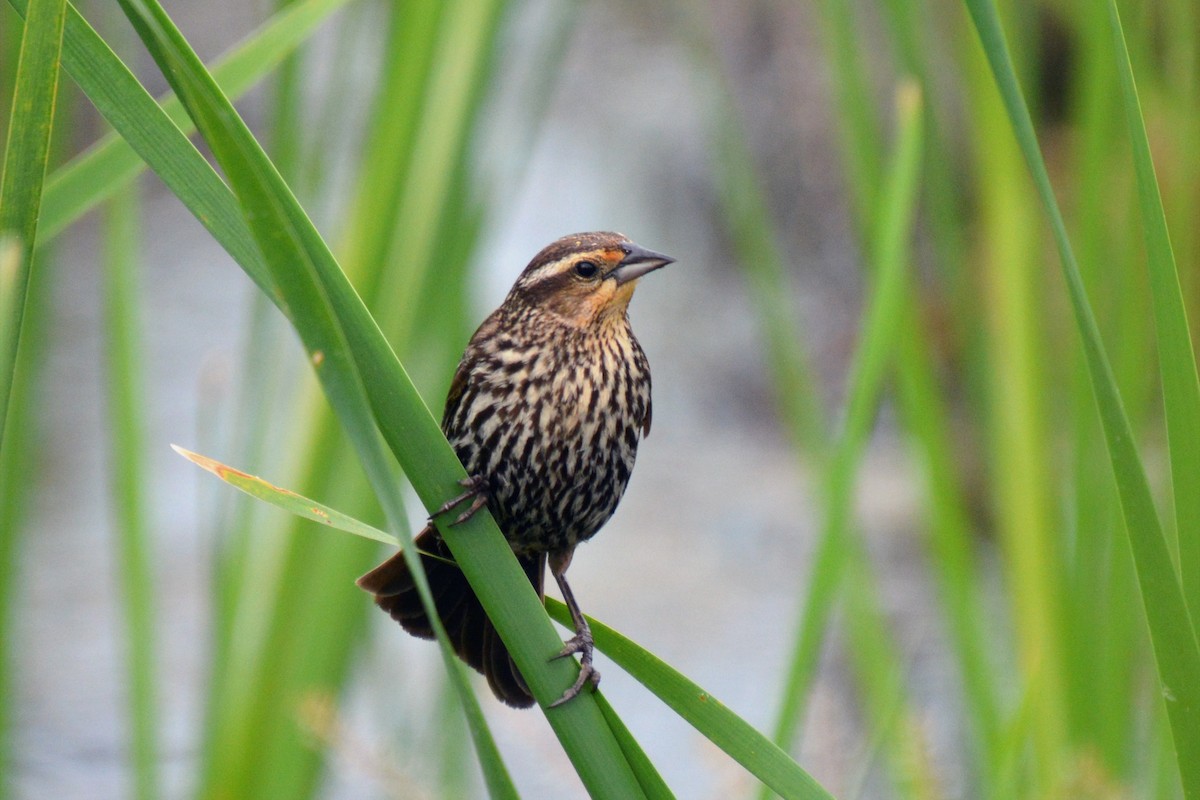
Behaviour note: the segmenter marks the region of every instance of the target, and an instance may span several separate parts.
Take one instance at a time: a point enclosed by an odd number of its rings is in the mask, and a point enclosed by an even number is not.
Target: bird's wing
[[[446,400],[442,421],[443,432],[456,412],[458,405],[462,398],[466,386],[469,369],[469,361],[465,356],[460,362],[452,379]]]

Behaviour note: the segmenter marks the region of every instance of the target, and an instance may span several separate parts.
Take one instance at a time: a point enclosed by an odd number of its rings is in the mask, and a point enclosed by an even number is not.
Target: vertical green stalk
[[[26,499],[30,493],[29,476],[35,474],[33,458],[36,427],[33,398],[33,356],[40,348],[37,336],[22,351],[20,339],[43,320],[46,303],[31,291],[31,286],[41,283],[33,278],[37,220],[50,151],[66,5],[64,0],[45,0],[29,10],[22,32],[13,83],[5,82],[5,96],[11,98],[11,114],[7,120],[3,172],[0,178],[0,763],[11,764],[12,684],[11,613],[14,594],[18,541]],[[0,797],[8,797],[10,785],[0,777]],[[35,313],[26,318],[26,306]]]
[[[901,326],[907,319],[909,252],[917,200],[924,133],[921,94],[912,81],[902,83],[897,90],[897,134],[892,157],[879,186],[868,239],[873,278],[860,344],[852,361],[844,428],[836,442],[827,473],[824,537],[839,540],[848,560],[846,575],[847,611],[851,656],[856,666],[866,712],[886,746],[892,782],[900,797],[930,797],[936,794],[928,766],[927,749],[911,710],[903,680],[903,665],[882,613],[874,576],[863,542],[853,536],[853,507],[859,467],[874,423],[888,369],[895,363]]]
[[[907,83],[898,93],[900,122],[894,162],[880,188],[869,241],[874,279],[862,340],[852,364],[845,424],[824,465],[824,519],[798,637],[784,691],[774,735],[775,742],[785,749],[791,747],[832,609],[848,569],[853,568],[856,579],[851,589],[851,640],[870,715],[887,742],[895,785],[904,796],[928,796],[930,783],[917,738],[907,735],[909,716],[903,686],[897,679],[900,661],[882,623],[878,600],[866,585],[872,575],[862,545],[853,538],[853,493],[858,469],[877,409],[887,368],[894,357],[898,328],[907,319],[906,254],[916,200],[922,134],[919,90]],[[890,723],[897,712],[904,723],[898,728]]]
[[[345,268],[398,352],[406,357],[412,345],[400,327],[422,331],[421,348],[443,347],[412,321],[411,314],[426,314],[419,296],[427,273],[437,270],[439,288],[461,293],[461,282],[452,279],[451,256],[433,246],[428,231],[415,231],[397,209],[406,193],[419,195],[422,214],[450,218],[464,262],[474,238],[457,220],[445,194],[470,177],[458,171],[485,83],[500,3],[425,3],[391,5],[382,48],[387,58],[353,204],[344,217]],[[310,536],[311,524],[292,524],[273,554],[281,566],[272,579],[242,593],[258,596],[264,627],[232,655],[238,674],[223,695],[210,737],[214,739],[206,775],[213,775],[214,786],[243,787],[244,791],[290,793],[312,786],[319,761],[285,712],[299,692],[332,685],[348,670],[352,642],[373,610],[358,592],[347,591],[348,579],[366,570],[377,551],[372,547]],[[374,514],[375,501],[359,470],[345,468],[352,455],[341,441],[337,425],[319,398],[307,397],[297,411],[307,441],[297,446],[301,490],[332,501],[356,514]],[[440,185],[412,177],[408,169],[416,157],[439,176]],[[247,741],[265,742],[258,754],[234,743]],[[413,152],[423,142],[436,142],[439,149]],[[319,122],[336,130],[341,121],[330,117]],[[445,316],[445,305],[431,310]],[[329,631],[316,638],[311,631]]]
[[[296,185],[300,164],[299,160],[302,146],[302,123],[303,97],[300,90],[303,86],[302,60],[303,48],[291,53],[279,64],[272,87],[273,93],[270,109],[271,118],[269,128],[270,136],[267,148],[272,154],[272,159],[281,173],[292,185]],[[275,0],[273,6],[276,14],[295,4],[296,0]]]
[[[0,763],[12,763],[10,741],[12,697],[11,606],[13,595],[17,542],[31,470],[35,427],[29,374],[18,384],[18,366],[31,363],[27,355],[22,359],[20,346],[23,330],[41,321],[38,313],[25,325],[26,305],[32,306],[31,289],[38,215],[50,151],[50,140],[56,104],[60,58],[65,20],[66,0],[44,0],[31,4],[25,19],[11,97],[12,103],[6,134],[3,173],[0,177]],[[8,795],[9,785],[0,777],[0,796]]]
[[[487,69],[493,59],[498,23],[507,4],[501,0],[462,0],[444,4],[445,21],[433,55],[438,68],[429,73],[426,100],[420,107],[420,122],[413,136],[411,158],[397,203],[382,257],[395,267],[382,272],[376,296],[387,300],[377,305],[381,328],[390,332],[395,347],[405,348],[413,337],[428,279],[435,272],[428,265],[438,265],[443,259],[436,247],[455,196],[455,179],[465,177],[461,170],[486,82]]]
[[[66,13],[66,0],[38,0],[29,4],[22,38],[5,151],[4,169],[0,184],[0,234],[13,236],[21,249],[12,280],[12,300],[0,321],[0,410],[0,448],[1,452],[15,366],[34,255],[38,214],[47,167],[58,85],[59,67]]]
[[[144,395],[140,341],[145,340],[139,318],[140,297],[137,254],[139,242],[138,205],[134,191],[126,188],[110,200],[105,218],[104,287],[109,426],[111,433],[109,474],[114,514],[118,564],[123,595],[125,621],[126,684],[129,706],[131,763],[137,800],[151,800],[159,795],[157,718],[154,617],[155,598],[148,513],[144,489],[150,482],[145,463]]]
[[[897,403],[925,484],[932,564],[968,705],[967,716],[980,741],[977,752],[987,757],[999,726],[997,687],[989,659],[992,634],[986,627],[980,606],[981,587],[959,458],[954,443],[960,434],[949,425],[953,415],[938,380],[940,347],[931,334],[926,309],[944,301],[951,341],[968,349],[959,361],[970,369],[985,359],[973,357],[971,350],[976,348],[974,294],[969,271],[961,268],[968,228],[959,174],[945,135],[938,123],[935,105],[942,87],[930,78],[938,70],[930,63],[937,51],[930,46],[934,25],[922,3],[909,0],[889,0],[883,4],[898,72],[914,76],[921,90],[925,147],[931,157],[923,159],[924,239],[932,242],[944,288],[936,284],[911,287],[896,359]],[[825,3],[820,6],[833,35],[828,38],[827,51],[840,111],[840,129],[849,187],[854,198],[872,197],[884,180],[882,169],[883,130],[874,115],[859,108],[864,100],[844,87],[853,86],[870,95],[862,71],[875,59],[870,32],[852,25],[852,12],[842,3]],[[863,251],[869,251],[871,223],[865,215],[857,221]],[[859,199],[851,205],[859,215],[875,213]],[[814,572],[814,587],[825,581],[823,563]],[[987,787],[989,768],[981,770],[980,783]]]
[[[210,765],[225,730],[225,714],[235,707],[226,702],[234,693],[231,686],[249,671],[246,643],[260,635],[265,612],[261,595],[262,574],[273,574],[274,554],[279,548],[279,537],[269,530],[258,505],[243,495],[218,494],[211,497],[209,523],[199,526],[208,533],[212,563],[210,578],[210,642],[200,765]],[[285,367],[277,355],[286,340],[275,309],[263,293],[255,291],[246,320],[239,373],[231,405],[233,419],[227,436],[218,444],[205,442],[205,430],[216,430],[218,425],[200,426],[200,439],[211,452],[230,452],[232,461],[257,474],[268,474],[266,455],[277,440],[273,423],[280,420],[279,385]],[[209,779],[210,769],[200,768],[201,786]]]
[[[1136,673],[1145,645],[1137,618],[1120,610],[1137,602],[1129,576],[1129,558],[1120,545],[1120,507],[1109,472],[1096,467],[1106,459],[1102,434],[1082,352],[1073,350],[1069,372],[1063,370],[1063,411],[1072,422],[1065,434],[1072,450],[1064,477],[1067,560],[1063,583],[1067,620],[1063,631],[1068,713],[1078,764],[1086,757],[1112,779],[1130,780],[1129,767],[1144,757],[1132,733],[1139,720],[1139,704],[1136,700]],[[1127,258],[1129,229],[1111,224],[1114,215],[1127,213],[1126,193],[1119,190],[1129,179],[1116,155],[1120,144],[1119,96],[1112,89],[1115,78],[1106,19],[1084,3],[1073,8],[1071,29],[1078,32],[1078,65],[1070,124],[1074,139],[1068,163],[1073,195],[1073,234],[1080,251],[1084,280],[1100,319],[1106,322],[1108,341],[1119,343],[1116,360],[1134,367],[1124,372],[1142,385],[1153,385],[1153,376],[1145,369],[1146,297]],[[1125,702],[1096,702],[1097,697],[1125,698]],[[1120,262],[1125,269],[1100,269]]]
[[[731,95],[726,91],[725,100],[715,113],[714,169],[724,216],[755,307],[774,387],[779,416],[797,452],[807,452],[821,459],[828,445],[822,422],[824,415],[808,355],[802,345],[801,327],[788,296],[790,286],[782,250],[771,224],[770,213],[744,136],[737,123]]]
[[[1149,482],[1097,323],[1089,301],[1027,107],[1016,76],[1008,46],[995,6],[988,0],[965,0],[1023,155],[1051,227],[1075,321],[1081,339],[1119,493],[1162,688],[1161,695],[1171,723],[1178,767],[1185,797],[1200,798],[1200,648],[1151,493]]]
[[[14,385],[12,412],[8,420],[0,417],[0,429],[10,422],[13,436],[0,436],[0,520],[0,764],[14,763],[11,733],[15,695],[13,683],[13,638],[12,609],[16,586],[15,582],[18,535],[23,517],[24,500],[29,494],[23,477],[33,473],[28,463],[31,452],[32,426],[29,422],[26,404],[21,403],[22,390],[30,384],[17,381]],[[0,314],[15,314],[16,282],[24,247],[13,238],[0,235]],[[6,774],[0,776],[0,800],[8,800],[12,793]]]
[[[1197,375],[1194,351],[1162,200],[1136,86],[1117,7],[1114,0],[1108,0],[1107,7],[1113,46],[1124,103],[1125,116],[1132,145],[1155,316],[1162,388],[1167,430],[1180,567],[1185,598],[1192,613],[1193,624],[1200,624],[1200,491],[1196,491],[1195,481],[1200,469],[1200,381]]]
[[[870,392],[874,372],[882,372],[885,363],[894,363],[898,369],[909,365],[900,342],[906,338],[905,328],[910,324],[912,239],[923,166],[922,151],[927,135],[925,102],[918,84],[910,78],[897,88],[896,136],[892,156],[883,177],[870,239],[874,278],[872,311],[864,327],[864,352],[877,351],[875,368],[868,363],[853,374],[852,397],[859,397],[861,381]],[[921,798],[939,797],[936,775],[931,768],[928,743],[912,709],[903,679],[904,665],[891,636],[875,587],[879,584],[865,567],[870,564],[862,547],[858,568],[849,581],[849,612],[854,649],[877,728],[885,734],[895,783],[906,796]],[[852,404],[847,414],[848,424],[867,425],[857,421]],[[850,494],[844,502],[853,503]]]
[[[1056,588],[1061,573],[1061,545],[1052,522],[1050,452],[1046,445],[1050,431],[1044,426],[1050,404],[1045,392],[1040,354],[1045,351],[1038,322],[1041,303],[1036,215],[1020,166],[1019,154],[1003,125],[1003,112],[992,92],[977,92],[976,131],[981,149],[978,160],[988,164],[989,179],[980,186],[982,294],[988,298],[986,314],[990,408],[989,418],[990,471],[1000,539],[1006,558],[1007,584],[1012,603],[1021,674],[1039,690],[1033,699],[1035,740],[1032,749],[1040,795],[1048,792],[1063,777],[1067,739],[1061,645],[1062,598]]]
[[[847,190],[850,195],[853,220],[857,223],[860,242],[870,237],[870,222],[878,206],[879,180],[884,171],[883,156],[878,136],[881,125],[874,108],[872,93],[858,45],[860,33],[853,20],[857,5],[839,0],[822,0],[820,7],[826,33],[824,38],[826,57],[829,62],[840,120],[839,137]]]
[[[383,41],[384,58],[357,179],[342,233],[341,258],[348,275],[367,299],[374,295],[373,283],[383,271],[394,230],[397,211],[413,158],[414,143],[422,120],[422,110],[428,101],[430,73],[437,67],[435,56],[446,5],[435,0],[415,0],[388,7],[387,34]]]
[[[44,452],[40,394],[43,387],[39,379],[46,360],[48,326],[52,297],[52,253],[45,246],[38,251],[39,269],[31,275],[22,335],[22,345],[18,353],[12,397],[7,423],[7,432],[0,457],[0,765],[16,764],[12,747],[15,661],[19,654],[14,623],[15,598],[23,583],[17,566],[27,509],[36,489],[29,476],[39,475],[39,457]],[[0,768],[0,800],[15,797],[10,779],[14,770]],[[13,246],[6,247],[0,238],[0,272],[4,272],[5,249],[11,263],[19,249]]]

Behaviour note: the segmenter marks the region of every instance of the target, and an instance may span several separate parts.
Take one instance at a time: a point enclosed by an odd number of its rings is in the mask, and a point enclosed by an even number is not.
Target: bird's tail
[[[438,613],[456,654],[467,664],[484,675],[496,697],[510,706],[522,708],[533,705],[534,699],[507,649],[436,528],[430,524],[417,537],[414,544],[419,552]],[[421,638],[434,639],[433,629],[401,551],[357,580],[358,586],[374,595],[375,602],[408,632]],[[517,557],[540,597],[544,596],[543,578],[545,554]]]

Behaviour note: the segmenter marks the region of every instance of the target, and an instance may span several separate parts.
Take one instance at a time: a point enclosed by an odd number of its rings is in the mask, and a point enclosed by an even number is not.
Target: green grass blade
[[[262,479],[176,445],[172,445],[173,449],[183,457],[248,495],[268,503],[290,513],[357,536],[398,547],[402,543],[398,538],[316,501],[271,484]]]
[[[120,133],[110,133],[85,152],[53,172],[47,179],[38,234],[40,242],[49,241],[94,207],[128,183],[145,168],[145,163]],[[227,96],[234,100],[244,94],[308,38],[317,27],[350,0],[301,0],[276,13],[238,46],[220,59],[212,68],[213,75]],[[168,94],[158,101],[168,118],[186,133],[195,129],[177,98]],[[19,12],[28,0],[12,0]],[[78,28],[83,21],[76,20],[67,24]]]
[[[858,471],[876,415],[887,369],[895,360],[909,296],[909,255],[920,182],[924,133],[922,100],[919,88],[910,80],[897,88],[897,131],[893,154],[880,189],[871,237],[874,283],[863,329],[862,341],[853,362],[845,427],[833,454],[826,517],[841,529],[839,537],[848,538]],[[930,797],[934,783],[927,769],[926,745],[915,722],[903,682],[904,665],[886,625],[867,554],[860,541],[853,549],[855,570],[848,577],[848,634],[866,700],[864,705],[886,747],[894,783],[900,796]]]
[[[68,3],[62,51],[62,65],[97,109],[213,236],[265,291],[269,285],[269,272],[228,189],[205,159],[170,120],[160,106],[79,13]],[[24,0],[9,0],[19,13],[25,9]]]
[[[230,193],[211,168],[104,43],[77,13],[68,17],[64,55],[66,66],[99,109],[140,154],[256,282],[264,288],[270,285],[269,271]],[[267,295],[277,301],[272,292]]]
[[[1163,397],[1168,437],[1180,565],[1185,598],[1194,624],[1200,622],[1200,492],[1196,491],[1195,480],[1200,471],[1200,387],[1190,331],[1168,228],[1138,94],[1118,10],[1114,0],[1107,0],[1108,16],[1121,86],[1127,125],[1132,145],[1155,316]]]
[[[707,692],[655,656],[606,625],[589,618],[597,648],[623,669],[639,681],[703,735],[741,764],[759,779],[783,797],[793,800],[816,798],[831,800],[832,796],[782,750]],[[566,625],[570,625],[570,615],[565,605],[548,597],[545,604],[551,616]]]
[[[391,66],[384,90],[389,93],[411,91],[413,82],[424,80],[423,89],[411,104],[381,103],[382,108],[374,122],[369,150],[362,161],[366,170],[350,221],[348,268],[351,272],[382,263],[394,265],[386,270],[376,270],[383,280],[371,293],[389,300],[377,305],[380,325],[399,349],[406,347],[424,321],[422,307],[437,289],[427,285],[437,273],[424,267],[445,259],[448,212],[459,199],[455,189],[462,184],[461,170],[472,128],[467,122],[478,110],[480,86],[490,62],[503,2],[495,1],[412,3],[401,12],[395,37],[406,44],[396,54],[416,53],[415,66],[403,57]],[[429,44],[422,42],[422,31],[434,24],[441,34]],[[451,237],[461,236],[462,230],[452,230]]]
[[[20,315],[24,299],[19,288],[25,268],[24,262],[28,253],[20,238],[13,234],[0,233],[0,320],[5,320],[0,326],[0,352],[8,352],[10,348],[15,352],[18,342],[17,329],[8,320],[15,320]],[[5,418],[0,416],[0,426]],[[0,443],[4,439],[0,435]]]
[[[775,386],[775,396],[782,419],[797,449],[820,455],[827,444],[821,425],[823,414],[812,369],[802,345],[801,327],[785,292],[779,290],[789,285],[783,254],[770,223],[770,216],[751,156],[733,113],[716,114],[715,150],[718,188],[726,220],[756,308]]]
[[[1051,225],[1077,326],[1079,331],[1119,493],[1156,660],[1164,699],[1172,730],[1185,798],[1200,798],[1200,651],[1188,610],[1157,515],[1146,476],[1086,292],[1038,144],[1029,112],[1022,96],[995,7],[989,0],[965,0],[1003,99],[1007,112]]]
[[[20,596],[29,579],[21,568],[23,540],[35,497],[30,476],[40,474],[43,467],[42,455],[45,451],[44,420],[41,410],[44,405],[44,374],[50,351],[48,343],[55,274],[52,254],[43,250],[39,255],[40,268],[31,276],[11,403],[6,423],[7,431],[0,454],[0,763],[13,765],[20,762],[14,744],[18,727],[16,691],[18,684],[16,677],[22,652],[16,611],[27,607]],[[15,769],[0,770],[0,797],[4,800],[19,796]],[[15,259],[16,248],[10,246],[8,259]],[[3,247],[0,243],[0,264],[4,261]]]
[[[1048,792],[1061,781],[1069,755],[1069,727],[1065,704],[1067,678],[1062,641],[1065,624],[1062,574],[1065,548],[1055,517],[1048,427],[1050,395],[1041,359],[1047,343],[1039,312],[1044,271],[1038,261],[1037,208],[1022,170],[1020,153],[1004,123],[1004,111],[991,92],[987,75],[977,68],[975,107],[982,154],[993,175],[979,190],[981,251],[977,273],[988,299],[982,321],[985,342],[982,352],[989,366],[984,381],[989,400],[984,418],[987,440],[988,492],[994,511],[997,539],[1005,560],[1007,596],[1013,618],[1015,662],[1022,677],[1039,687],[1032,708],[1036,716],[1028,762],[1036,783],[1027,790],[1035,794]]]
[[[826,473],[824,520],[799,629],[773,738],[776,743],[788,750],[793,741],[828,623],[847,565],[854,551],[851,540],[854,489],[857,472],[879,403],[887,368],[892,358],[906,303],[906,250],[915,208],[922,135],[919,91],[912,84],[899,92],[900,122],[895,156],[878,200],[881,205],[877,213],[872,238],[875,281],[859,348],[853,360],[844,428],[835,444]]]
[[[312,240],[317,236],[261,150],[169,19],[156,4],[122,3],[127,15],[181,96],[239,194],[247,216],[253,220],[252,230],[271,270],[280,301],[293,312],[301,337],[328,397],[360,457],[392,526],[403,525],[403,508],[387,457],[370,414],[369,402],[337,319],[316,278]],[[475,728],[478,750],[490,791],[497,797],[515,797],[515,790],[486,728]],[[482,724],[482,714],[460,671],[455,669],[442,631],[443,651],[461,692],[470,721]],[[426,586],[422,592],[432,608]],[[317,257],[328,255],[317,249]]]
[[[253,776],[249,792],[293,797],[316,789],[319,760],[280,718],[287,712],[289,692],[282,677],[294,684],[338,685],[350,675],[348,657],[335,669],[314,670],[310,665],[324,660],[326,651],[346,650],[358,637],[347,631],[351,619],[356,631],[379,613],[345,579],[369,569],[364,549],[325,538],[311,544],[304,520],[292,520],[266,556],[281,557],[286,568],[274,572],[270,583],[244,581],[243,597],[265,599],[271,611],[262,614],[264,633],[239,636],[243,646],[228,659],[233,671],[254,676],[242,691],[217,694],[212,705],[227,722],[210,727],[209,742],[225,740],[230,727],[255,726],[258,738],[281,743],[261,755],[235,752],[222,762],[205,761],[206,776],[225,772]],[[425,186],[422,196],[426,206],[440,208],[441,241],[434,247],[437,259],[418,259],[412,254],[423,248],[398,232],[406,224],[381,203],[366,214],[387,241],[399,240],[405,250],[376,260],[347,259],[341,263],[397,351],[415,358],[418,379],[430,386],[445,386],[469,327],[465,273],[478,241],[475,204],[476,183],[468,152],[462,152],[457,163],[447,165],[449,197],[440,197]],[[364,8],[354,19],[343,19],[339,48],[354,56],[316,90],[346,98],[320,104],[320,118],[304,127],[319,133],[311,137],[309,168],[297,171],[323,217],[357,220],[355,209],[312,182],[328,162],[323,145],[341,151],[347,130],[342,109],[354,107],[353,97],[362,95],[358,50],[382,28],[384,61],[419,62],[425,50],[438,54],[425,79],[437,92],[427,97],[430,88],[421,83],[398,92],[383,80],[370,106],[391,113],[405,107],[425,128],[434,119],[419,112],[424,105],[462,107],[460,94],[476,97],[495,80],[487,55],[499,38],[494,24],[479,25],[479,14],[450,13],[446,2],[391,4],[385,11],[395,24],[381,25],[377,8]],[[298,481],[311,496],[328,497],[364,519],[377,513],[369,488],[357,472],[333,467],[350,456],[328,459],[329,443],[338,440],[337,426],[316,396],[293,426],[305,432],[299,449],[304,478]],[[383,167],[411,144],[378,121],[379,136],[356,158],[371,167],[370,181],[397,193],[411,178]],[[458,128],[440,131],[440,139],[456,141],[479,126],[480,101],[468,101],[469,115],[437,115],[439,123],[453,118]],[[397,296],[406,297],[421,283],[429,287],[428,298],[415,304],[422,317],[416,324],[406,317],[397,320]],[[470,80],[439,81],[435,76],[446,70],[460,72],[469,63]],[[439,13],[433,27],[410,24],[429,8]],[[241,529],[231,541],[261,540],[251,530]],[[420,337],[407,344],[401,328],[415,327]],[[313,634],[301,637],[294,634],[300,620]],[[462,58],[464,32],[471,58]],[[495,4],[472,3],[472,13]],[[398,288],[393,281],[398,271],[406,276]],[[317,561],[323,565],[318,572],[308,565]],[[385,637],[400,635],[385,626]],[[240,697],[254,699],[250,707]]]
[[[966,713],[983,741],[979,750],[986,754],[999,721],[996,685],[988,659],[988,642],[992,637],[980,613],[978,571],[972,551],[973,541],[954,444],[959,432],[950,429],[951,413],[938,382],[940,348],[931,335],[926,308],[938,302],[938,294],[949,296],[951,303],[975,296],[968,272],[958,268],[957,259],[967,250],[964,208],[955,159],[940,157],[923,159],[924,239],[932,242],[946,287],[932,297],[911,289],[896,358],[898,408],[925,482],[931,560],[970,710]],[[839,135],[847,183],[863,250],[871,250],[871,219],[878,207],[872,199],[885,182],[883,130],[874,112],[862,105],[872,92],[864,73],[878,58],[875,39],[868,27],[854,24],[854,8],[843,3],[829,2],[819,5],[830,35],[826,41],[827,58],[837,90]],[[883,4],[898,73],[914,75],[925,99],[922,125],[927,152],[945,154],[949,149],[933,108],[941,88],[929,76],[937,70],[928,41],[931,29],[925,4],[908,0],[888,0]],[[797,657],[802,669],[811,669],[818,641],[810,640]],[[815,568],[814,581],[826,581]],[[983,361],[966,356],[967,364]]]
[[[356,280],[373,265],[384,263],[394,232],[400,229],[394,222],[413,158],[414,141],[421,124],[421,113],[429,92],[428,81],[436,65],[435,54],[447,4],[433,0],[403,3],[393,9],[382,72],[365,143],[360,175],[355,183],[356,191],[346,218],[347,229],[342,233],[345,244],[339,251],[348,274]],[[392,98],[407,98],[408,102],[395,102]]]
[[[596,700],[636,777],[648,800],[671,800],[674,795],[636,740],[604,696],[597,692]]]
[[[836,78],[831,82],[836,93],[837,109],[841,116],[839,146],[843,161],[847,189],[854,212],[853,217],[862,227],[860,235],[866,238],[871,220],[878,206],[879,177],[883,172],[883,151],[877,140],[880,124],[867,77],[865,62],[858,49],[864,38],[853,22],[858,6],[838,0],[824,0],[819,5],[826,36],[822,38],[832,74]]]
[[[373,442],[376,433],[363,387],[372,386],[375,415],[418,494],[430,509],[456,493],[455,480],[465,476],[456,457],[335,261],[255,141],[158,4],[128,0],[122,5],[205,136],[236,190],[271,269],[273,282],[285,307],[289,308],[327,395],[359,451],[387,511],[390,484]],[[548,659],[561,646],[544,612],[522,609],[530,600],[536,609],[537,599],[490,516],[481,514],[442,533],[540,702],[548,705],[572,680],[577,667]],[[584,697],[547,715],[588,789],[602,796],[637,796],[641,789],[595,703]],[[388,376],[386,381],[376,382],[376,374]]]
[[[20,380],[14,380],[11,412],[8,419],[0,418],[0,427],[11,427],[10,436],[0,435],[0,763],[15,763],[13,736],[16,703],[14,675],[15,671],[13,609],[16,594],[17,552],[25,501],[30,495],[24,477],[33,472],[29,464],[31,451],[32,427],[29,423],[26,403],[21,403],[24,386]],[[24,249],[15,237],[0,235],[0,315],[15,315],[18,296],[15,289]],[[0,800],[8,800],[14,795],[8,774],[0,777]],[[5,325],[0,325],[0,334],[7,335],[13,332]],[[0,347],[7,348],[8,342],[0,340]]]
[[[131,757],[135,796],[141,800],[149,800],[160,795],[157,677],[154,661],[157,652],[154,625],[155,600],[153,558],[145,490],[149,482],[145,464],[145,434],[142,419],[146,399],[142,384],[142,358],[139,343],[143,338],[139,316],[139,294],[136,251],[139,239],[136,196],[127,190],[111,199],[105,218],[105,316],[108,410],[111,439],[109,470],[126,629],[126,667],[129,709]]]
[[[699,15],[692,28],[684,31],[694,59],[713,86],[713,103],[708,113],[708,146],[711,152],[714,188],[721,205],[722,219],[732,240],[734,252],[756,310],[756,318],[774,386],[774,400],[795,449],[822,459],[828,446],[828,434],[824,427],[824,414],[814,370],[803,347],[802,325],[790,301],[790,284],[784,250],[772,224],[768,200],[741,122],[735,92],[722,68],[718,52],[716,21],[708,15]]]
[[[173,445],[174,450],[188,460],[249,495],[296,515],[312,520],[342,531],[395,546],[402,545],[397,538],[317,502],[206,457]],[[653,798],[665,798],[673,796],[636,741],[604,698],[597,695],[597,701],[647,796]]]
[[[21,243],[22,251],[17,261],[11,299],[0,322],[0,341],[5,347],[0,353],[0,448],[3,444],[4,424],[8,409],[34,252],[39,211],[49,155],[50,136],[54,118],[65,15],[65,0],[41,0],[34,5],[24,27],[13,95],[0,189],[0,235],[9,235]]]
[[[262,505],[246,494],[232,494],[213,484],[199,499],[199,508],[212,509],[201,521],[201,540],[210,543],[212,556],[208,579],[211,610],[211,628],[202,741],[196,769],[197,798],[215,782],[214,757],[221,742],[233,739],[221,722],[250,708],[244,697],[228,690],[231,685],[240,685],[258,662],[247,650],[249,646],[265,646],[269,638],[258,633],[265,624],[264,600],[269,582],[261,579],[263,561],[279,560],[280,536],[263,531]],[[255,291],[252,298],[242,342],[237,391],[227,402],[235,418],[223,436],[219,435],[221,409],[214,403],[205,403],[207,417],[197,425],[198,438],[205,446],[223,450],[239,463],[264,467],[281,442],[272,423],[288,417],[280,412],[280,384],[289,366],[279,355],[291,340],[289,332],[266,296]],[[365,561],[361,548],[348,547],[346,551]],[[336,648],[329,634],[313,634]],[[329,562],[324,550],[317,555],[323,565]],[[341,627],[357,627],[343,617]],[[337,678],[324,681],[324,685],[337,685]],[[271,570],[272,576],[281,576],[282,570]],[[311,621],[300,625],[311,631]],[[247,633],[248,624],[256,630]]]
[[[969,712],[967,717],[977,735],[975,751],[986,759],[993,749],[1001,718],[996,671],[991,659],[995,636],[988,628],[980,597],[980,572],[972,549],[971,526],[962,486],[961,466],[954,445],[954,433],[949,424],[952,414],[938,382],[930,355],[933,345],[925,323],[919,317],[917,292],[910,292],[905,333],[900,337],[896,391],[915,456],[921,461],[928,507],[929,544],[943,610],[955,650]],[[980,775],[981,785],[988,786],[989,772],[985,768]]]

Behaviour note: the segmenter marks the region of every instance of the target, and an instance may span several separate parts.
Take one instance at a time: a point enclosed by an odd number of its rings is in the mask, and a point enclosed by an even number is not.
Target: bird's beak
[[[607,276],[615,279],[619,285],[638,279],[648,273],[675,261],[675,259],[646,249],[631,243],[620,246],[626,255]]]

